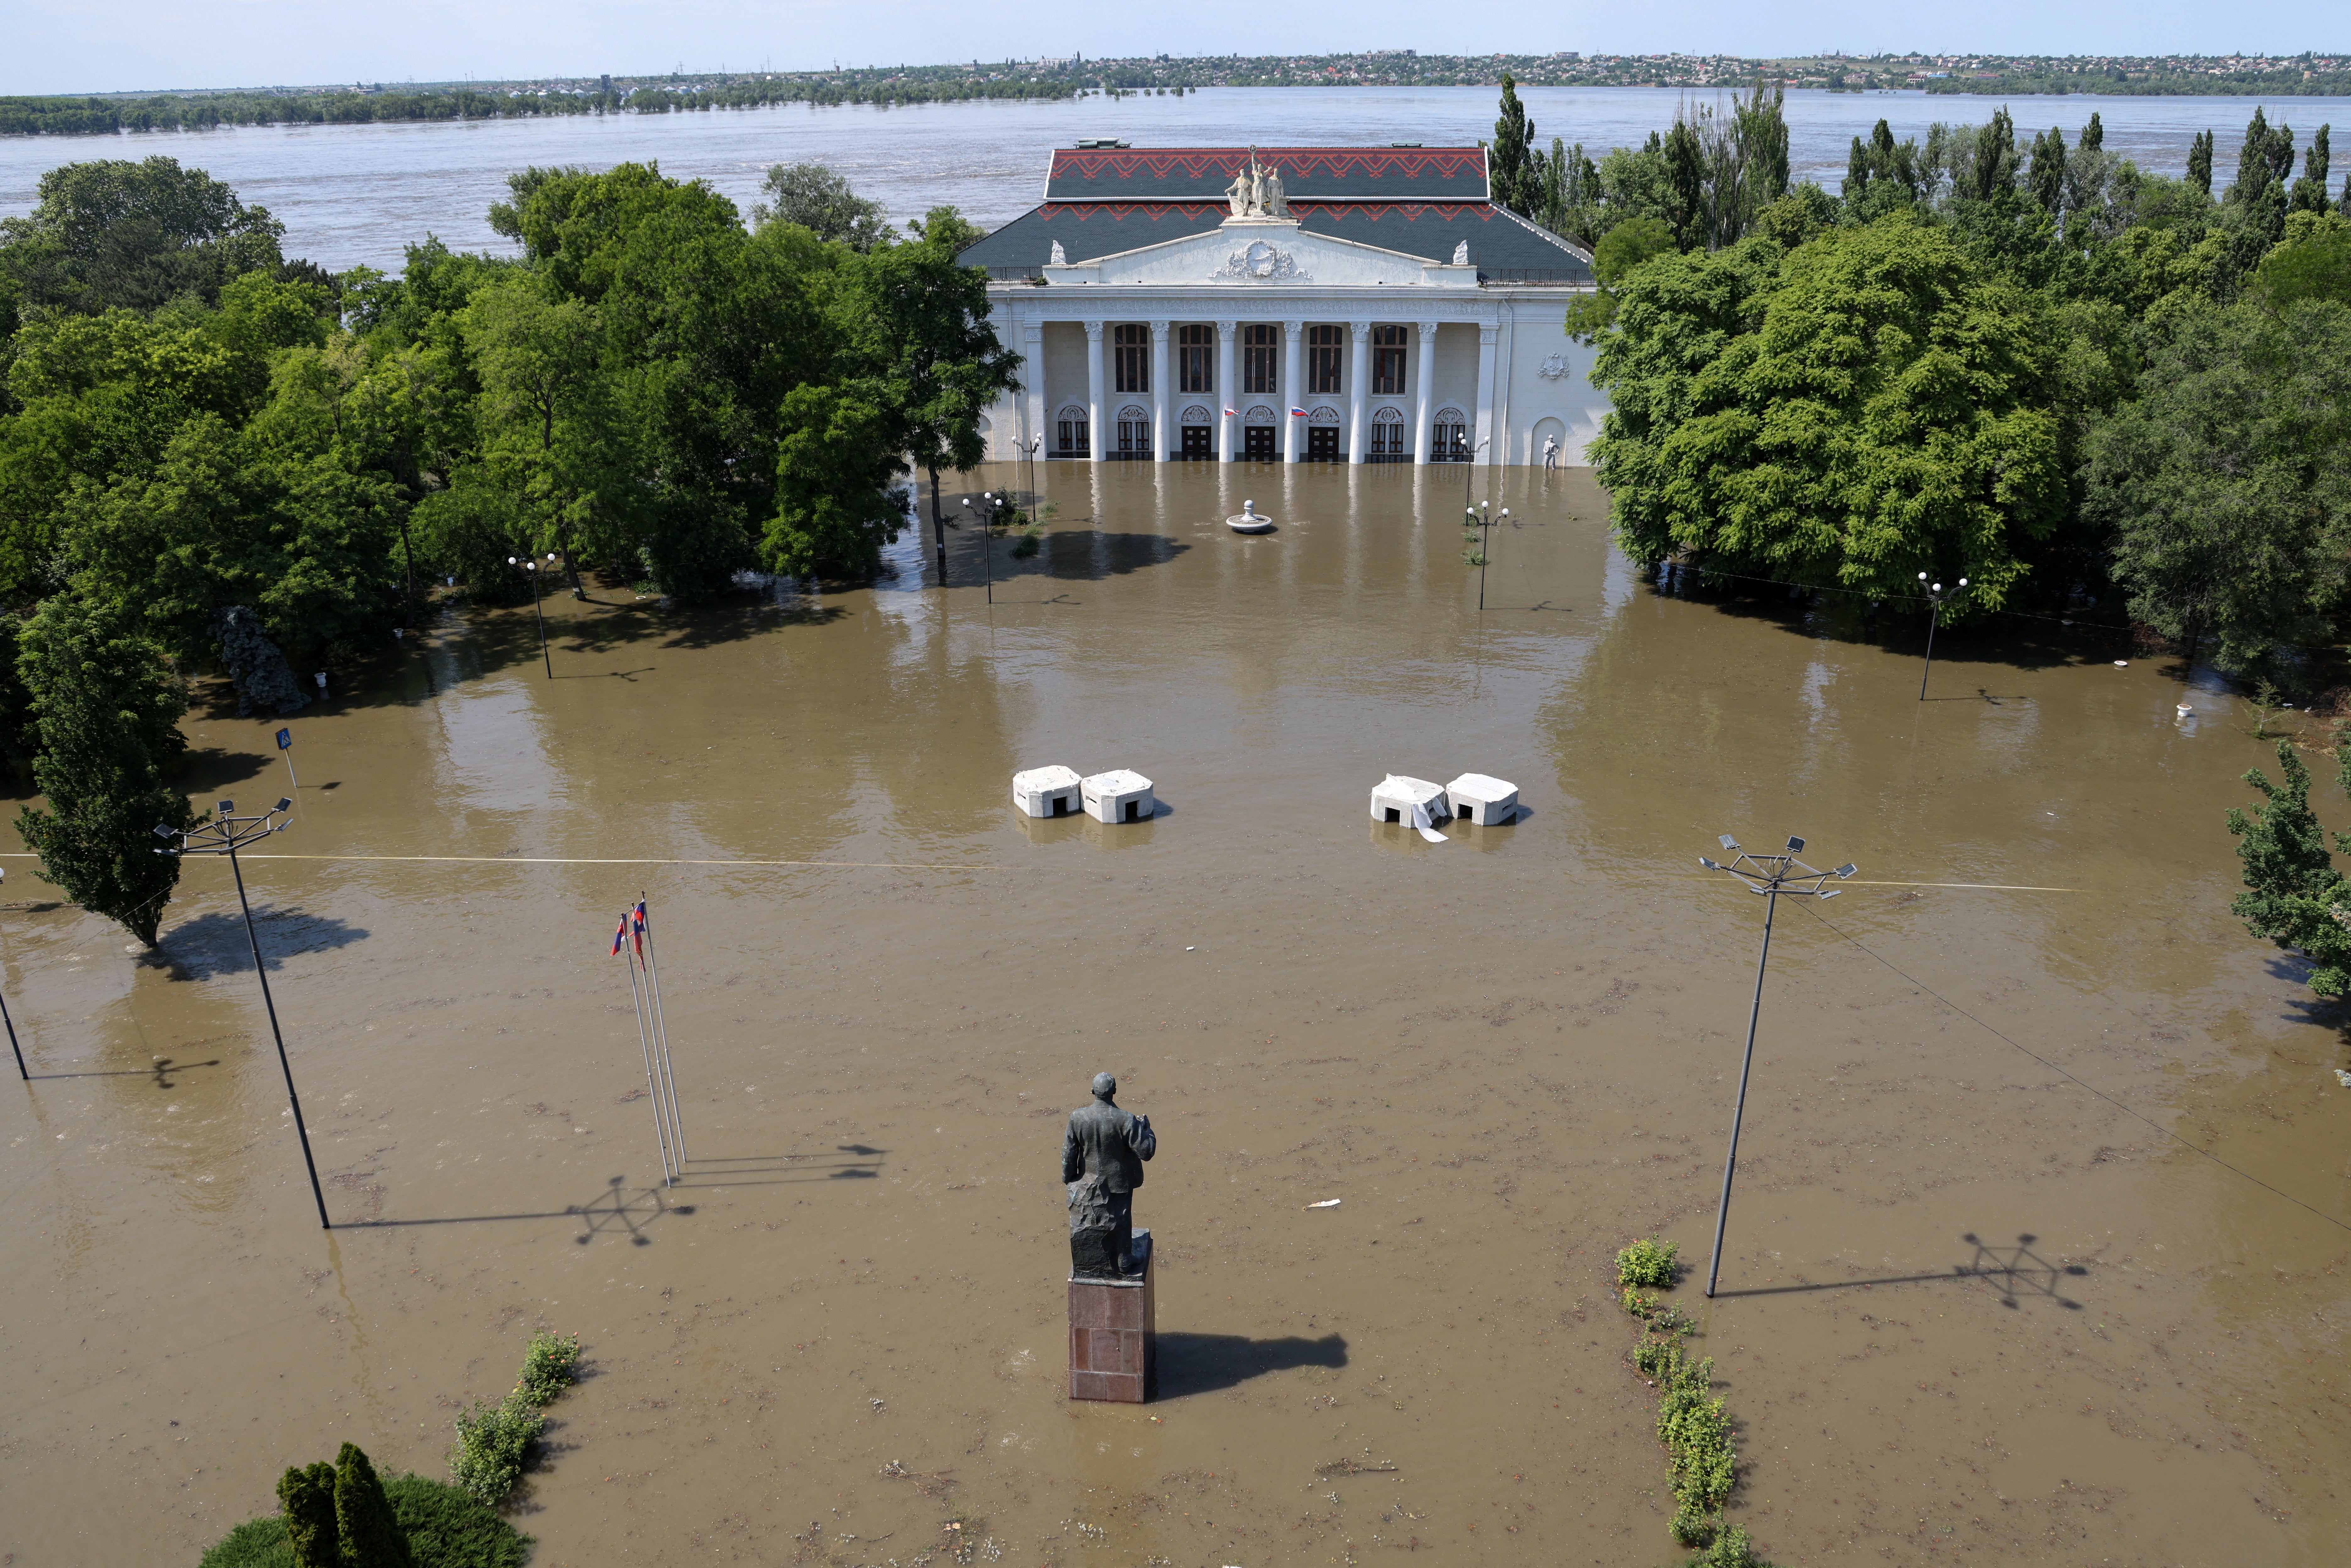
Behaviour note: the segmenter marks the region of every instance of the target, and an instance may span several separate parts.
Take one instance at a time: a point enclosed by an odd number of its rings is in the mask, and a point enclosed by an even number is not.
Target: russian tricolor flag
[[[1299,407],[1294,407],[1290,411],[1291,417],[1308,417],[1307,411]]]
[[[622,952],[623,945],[629,930],[629,918],[625,914],[622,918],[616,930],[611,951],[611,956],[618,956]]]

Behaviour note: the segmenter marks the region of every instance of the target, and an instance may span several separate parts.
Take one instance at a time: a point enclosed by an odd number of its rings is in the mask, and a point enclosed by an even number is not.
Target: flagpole
[[[644,954],[663,1071],[667,1086],[674,1142],[681,1175],[686,1159],[681,1124],[679,1121],[674,1073],[661,997],[650,922],[649,901],[641,889],[638,912],[644,940]]]
[[[637,982],[635,955],[632,949],[624,954],[628,958],[632,997],[640,1030],[641,1044],[648,1082],[648,1093],[656,1116],[656,1130],[664,1164],[665,1186],[674,1185],[666,1131],[663,1122],[660,1092],[654,1077],[651,1049],[646,1034],[644,1008]],[[624,915],[622,924],[624,944],[630,918]]]

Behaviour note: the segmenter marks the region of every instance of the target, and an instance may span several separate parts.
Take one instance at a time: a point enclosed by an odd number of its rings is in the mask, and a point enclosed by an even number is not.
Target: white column
[[[1416,323],[1416,434],[1414,446],[1416,463],[1426,465],[1432,458],[1433,389],[1437,324],[1432,321]]]
[[[1216,322],[1217,350],[1217,382],[1218,444],[1217,461],[1229,464],[1234,459],[1235,424],[1239,416],[1241,402],[1235,369],[1235,344],[1237,322],[1228,320]],[[1224,413],[1225,408],[1233,410],[1232,414]]]
[[[1167,460],[1168,348],[1170,336],[1170,323],[1165,319],[1150,321],[1152,350],[1151,363],[1154,460],[1160,463]]]
[[[1300,458],[1300,421],[1288,413],[1291,406],[1304,407],[1304,387],[1301,371],[1303,322],[1299,320],[1286,320],[1282,323],[1284,345],[1282,368],[1276,411],[1283,430],[1282,462],[1294,465]]]
[[[1474,430],[1471,437],[1472,461],[1478,458],[1478,443],[1494,441],[1494,380],[1499,329],[1499,324],[1479,324],[1479,349],[1476,384],[1477,402]]]
[[[1348,372],[1349,422],[1347,461],[1351,465],[1363,462],[1364,394],[1367,384],[1367,346],[1371,323],[1365,321],[1350,322],[1352,349]]]
[[[1045,364],[1041,322],[1032,319],[1024,323],[1021,340],[1024,358],[1023,371],[1028,415],[1026,439],[1032,443],[1042,437],[1050,445],[1048,419],[1050,414],[1048,390],[1045,385]],[[1044,446],[1036,449],[1040,458]]]
[[[1088,340],[1087,358],[1089,422],[1092,460],[1097,463],[1107,461],[1108,444],[1103,422],[1104,349],[1105,324],[1099,320],[1090,320],[1083,323]]]

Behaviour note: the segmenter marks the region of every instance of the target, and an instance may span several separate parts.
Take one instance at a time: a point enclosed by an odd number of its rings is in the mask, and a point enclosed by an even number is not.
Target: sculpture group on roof
[[[1225,193],[1233,217],[1285,218],[1290,216],[1284,190],[1278,167],[1260,166],[1252,145],[1247,167],[1236,171],[1236,177]]]

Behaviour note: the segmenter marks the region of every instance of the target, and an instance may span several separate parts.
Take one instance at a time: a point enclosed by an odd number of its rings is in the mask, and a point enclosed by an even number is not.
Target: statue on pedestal
[[[1147,1117],[1130,1114],[1115,1104],[1116,1080],[1104,1071],[1092,1079],[1092,1103],[1071,1113],[1062,1150],[1062,1179],[1067,1185],[1073,1277],[1083,1279],[1122,1278],[1133,1270],[1132,1194],[1144,1180],[1144,1164],[1155,1155],[1156,1140]]]
[[[1250,148],[1248,165],[1236,171],[1236,178],[1225,193],[1232,216],[1247,218],[1288,218],[1289,214],[1284,188],[1278,169],[1259,165],[1254,147]]]

